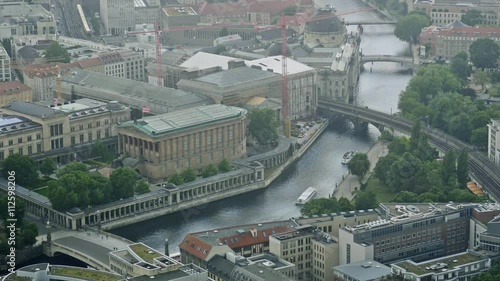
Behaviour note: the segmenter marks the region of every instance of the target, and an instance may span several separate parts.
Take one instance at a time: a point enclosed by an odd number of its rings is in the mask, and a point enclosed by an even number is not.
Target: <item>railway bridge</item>
[[[445,153],[451,150],[459,151],[463,149],[467,150],[469,154],[469,168],[471,177],[475,179],[494,200],[500,202],[500,167],[492,162],[474,147],[448,134],[436,129],[430,128],[423,128],[423,131],[428,135],[430,144],[442,152]],[[365,123],[371,123],[381,129],[389,128],[409,135],[413,126],[413,121],[390,114],[367,108],[339,102],[323,98],[320,98],[318,105],[318,112],[326,117],[336,115],[342,115],[350,118],[354,118]]]

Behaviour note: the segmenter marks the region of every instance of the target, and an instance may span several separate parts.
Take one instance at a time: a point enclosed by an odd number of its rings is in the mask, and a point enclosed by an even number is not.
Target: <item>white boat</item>
[[[296,205],[303,205],[316,196],[317,192],[317,190],[313,187],[309,187],[308,189],[301,194],[296,203]]]
[[[347,152],[343,155],[342,164],[348,164],[351,159],[353,158],[356,153],[356,151],[349,151]]]

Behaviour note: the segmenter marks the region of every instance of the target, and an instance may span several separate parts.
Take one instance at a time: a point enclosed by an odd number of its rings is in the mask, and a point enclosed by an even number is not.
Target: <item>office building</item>
[[[142,24],[155,23],[155,21],[159,20],[160,8],[160,0],[137,0],[133,1],[125,0],[100,0],[100,4],[101,18],[108,34],[115,35],[121,35],[133,30],[136,24]]]
[[[0,39],[26,35],[48,35],[55,34],[56,26],[56,22],[51,12],[47,11],[41,4],[28,4],[27,1],[22,2],[6,2],[0,3]]]
[[[200,22],[200,18],[196,11],[192,7],[186,6],[171,6],[169,7],[165,7],[161,9],[161,20],[163,28],[172,28],[180,26],[195,26]]]
[[[500,165],[500,119],[491,119],[490,123],[488,125],[488,158],[492,161],[498,165]]]
[[[113,51],[99,54],[99,58],[104,65],[104,74],[112,76],[135,80],[138,81],[145,81],[145,64],[143,55],[139,53],[129,50],[116,50],[118,51]]]
[[[32,156],[35,160],[40,161],[48,157],[53,158],[59,163],[66,163],[76,159],[84,159],[89,156],[93,142],[98,140],[107,145],[109,150],[116,151],[117,122],[124,122],[130,119],[130,109],[116,102],[104,103],[88,99],[73,100],[60,105],[43,105],[19,101],[15,101],[1,108],[3,113],[1,130],[3,136],[0,145],[0,161],[15,153]]]
[[[209,105],[163,114],[123,123],[119,127],[119,152],[123,155],[139,161],[136,166],[142,175],[155,182],[165,181],[167,177],[175,173],[179,173],[189,168],[197,172],[208,165],[214,163],[218,163],[224,159],[231,160],[246,157],[246,110],[222,105]]]
[[[453,280],[470,281],[473,277],[489,270],[491,266],[491,262],[489,258],[478,253],[472,252],[464,252],[453,255],[418,263],[411,260],[408,260],[392,264],[391,265],[392,272],[397,275],[401,276],[406,280],[424,281],[429,280]]]
[[[32,102],[33,98],[32,89],[28,86],[18,81],[12,81],[8,82],[0,82],[0,108],[14,101],[19,101]]]
[[[12,80],[11,73],[11,62],[9,54],[7,52],[4,47],[0,45],[0,82],[5,82],[10,81]]]

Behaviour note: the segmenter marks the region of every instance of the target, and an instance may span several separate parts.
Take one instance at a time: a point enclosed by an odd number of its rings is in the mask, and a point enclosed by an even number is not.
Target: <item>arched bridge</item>
[[[392,25],[397,23],[397,21],[393,20],[389,20],[385,21],[345,21],[345,24],[348,25]]]
[[[134,242],[115,235],[92,229],[84,231],[74,231],[63,229],[52,232],[50,244],[45,237],[43,244],[44,248],[44,253],[48,256],[53,256],[59,253],[68,255],[81,261],[97,269],[102,270],[111,271],[108,254],[116,249],[123,249]]]
[[[361,64],[362,64],[370,62],[392,62],[408,64],[413,64],[414,62],[413,58],[409,57],[405,57],[386,55],[362,55],[360,60]]]
[[[461,141],[454,137],[436,129],[428,128],[424,128],[425,133],[428,135],[430,144],[445,153],[452,149],[459,151],[465,148],[469,153],[469,170],[471,174],[496,201],[500,201],[500,167],[493,163],[485,156],[481,153],[475,150],[474,147]],[[349,104],[336,102],[323,98],[319,100],[318,107],[319,111],[325,114],[339,114],[347,116],[376,125],[380,127],[392,128],[397,131],[404,133],[410,134],[413,124],[410,120],[364,107],[359,107]]]

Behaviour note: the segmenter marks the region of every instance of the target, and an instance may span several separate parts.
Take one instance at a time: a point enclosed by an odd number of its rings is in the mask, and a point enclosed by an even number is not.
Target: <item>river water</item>
[[[216,202],[200,207],[161,217],[112,231],[114,233],[135,241],[142,242],[156,249],[163,251],[165,237],[169,239],[171,252],[179,251],[177,246],[187,233],[220,228],[227,226],[286,219],[300,215],[300,209],[295,204],[296,199],[309,186],[315,186],[318,190],[318,197],[327,197],[335,187],[335,183],[340,182],[347,169],[340,163],[342,155],[348,150],[367,151],[375,142],[380,134],[375,127],[370,126],[367,133],[361,135],[355,134],[341,126],[336,126],[340,128],[329,128],[304,155],[301,159],[282,175],[266,189],[244,194]],[[410,78],[409,74],[401,74],[402,67],[394,63],[365,64],[366,71],[360,77],[358,100],[360,104],[384,111],[396,111],[399,93],[404,89]],[[408,47],[393,35],[394,26],[364,26],[362,38],[362,52],[367,55],[394,55],[403,53]],[[355,0],[316,1],[319,6],[330,4],[337,8],[338,13],[350,12],[365,7],[362,2]],[[381,18],[375,11],[345,15],[346,20],[375,20]],[[348,27],[355,32],[356,27]]]

